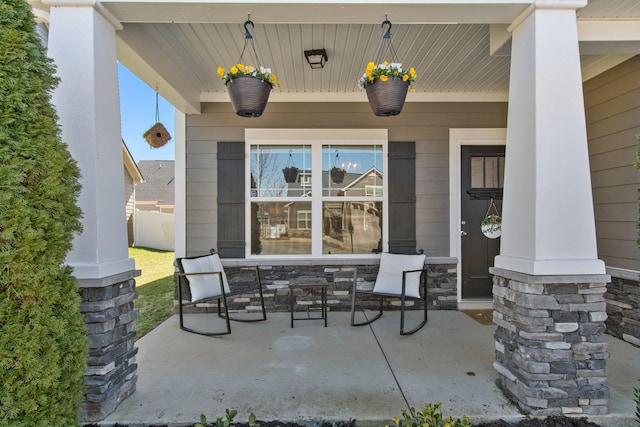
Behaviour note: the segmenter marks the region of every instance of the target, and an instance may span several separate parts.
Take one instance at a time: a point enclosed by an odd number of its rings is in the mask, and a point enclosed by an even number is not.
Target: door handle
[[[466,231],[462,230],[460,232],[461,237],[462,236],[466,236],[468,233]]]

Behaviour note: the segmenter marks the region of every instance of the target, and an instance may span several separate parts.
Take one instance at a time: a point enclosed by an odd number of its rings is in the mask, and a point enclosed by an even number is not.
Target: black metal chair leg
[[[424,275],[425,277],[422,281],[424,291],[422,299],[423,303],[423,307],[424,319],[413,329],[409,331],[405,332],[404,329],[405,303],[404,298],[404,294],[401,300],[401,318],[400,335],[410,335],[416,332],[422,328],[426,324],[428,320],[427,299],[426,272],[425,270]]]
[[[222,332],[205,332],[196,330],[191,328],[184,325],[183,303],[182,292],[182,285],[181,280],[182,276],[180,276],[178,280],[179,307],[179,315],[180,329],[189,332],[200,335],[209,336],[217,336],[230,334],[231,332],[230,324],[228,320],[226,320],[226,331]],[[221,310],[220,303],[220,298],[217,299],[218,305],[218,315],[222,318],[220,311]],[[225,310],[226,308],[226,300],[225,302]],[[189,305],[194,305],[190,303]]]
[[[260,299],[262,316],[261,318],[251,319],[253,318],[243,318],[233,317],[228,315],[228,312],[225,308],[226,316],[221,314],[219,306],[218,308],[218,313],[219,317],[226,318],[228,317],[229,320],[240,322],[249,323],[264,321],[267,319],[266,312],[266,307],[265,307],[263,291],[260,277],[258,267],[256,267],[256,275],[258,282]],[[226,303],[226,297],[225,299],[225,305]]]
[[[352,321],[351,326],[361,326],[366,325],[372,323],[380,318],[383,314],[384,300],[384,296],[379,296],[379,311],[377,315],[371,319],[367,320],[363,322],[355,323],[354,319],[355,317],[355,313],[356,312],[352,311]]]

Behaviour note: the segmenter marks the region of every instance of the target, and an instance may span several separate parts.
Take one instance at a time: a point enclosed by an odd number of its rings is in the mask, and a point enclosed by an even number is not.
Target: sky
[[[156,96],[155,89],[147,85],[124,66],[118,62],[118,74],[120,98],[121,120],[121,126],[122,136],[136,163],[142,160],[175,160],[174,135],[174,107],[161,96],[158,97],[159,115],[160,121],[168,131],[172,138],[167,144],[159,148],[152,148],[142,136],[148,129],[156,123]]]

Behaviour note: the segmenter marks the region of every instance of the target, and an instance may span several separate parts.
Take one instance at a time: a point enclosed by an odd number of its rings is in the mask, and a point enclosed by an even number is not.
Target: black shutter
[[[416,201],[415,142],[389,142],[388,146],[389,158],[388,164],[389,218],[389,253],[416,254]]]
[[[218,197],[217,201],[218,209],[218,236],[217,249],[221,258],[245,258],[245,180],[245,142],[218,142]]]

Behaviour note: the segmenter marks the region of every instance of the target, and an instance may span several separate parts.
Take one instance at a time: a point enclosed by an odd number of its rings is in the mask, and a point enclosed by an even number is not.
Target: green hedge
[[[24,0],[0,0],[0,309],[0,426],[79,426],[78,414],[82,397],[88,347],[84,320],[79,310],[78,286],[70,268],[63,263],[71,246],[73,235],[81,230],[81,212],[76,203],[80,191],[79,170],[61,139],[55,111],[51,103],[51,93],[59,81],[54,75],[55,69],[34,31],[34,20],[30,8]]]

